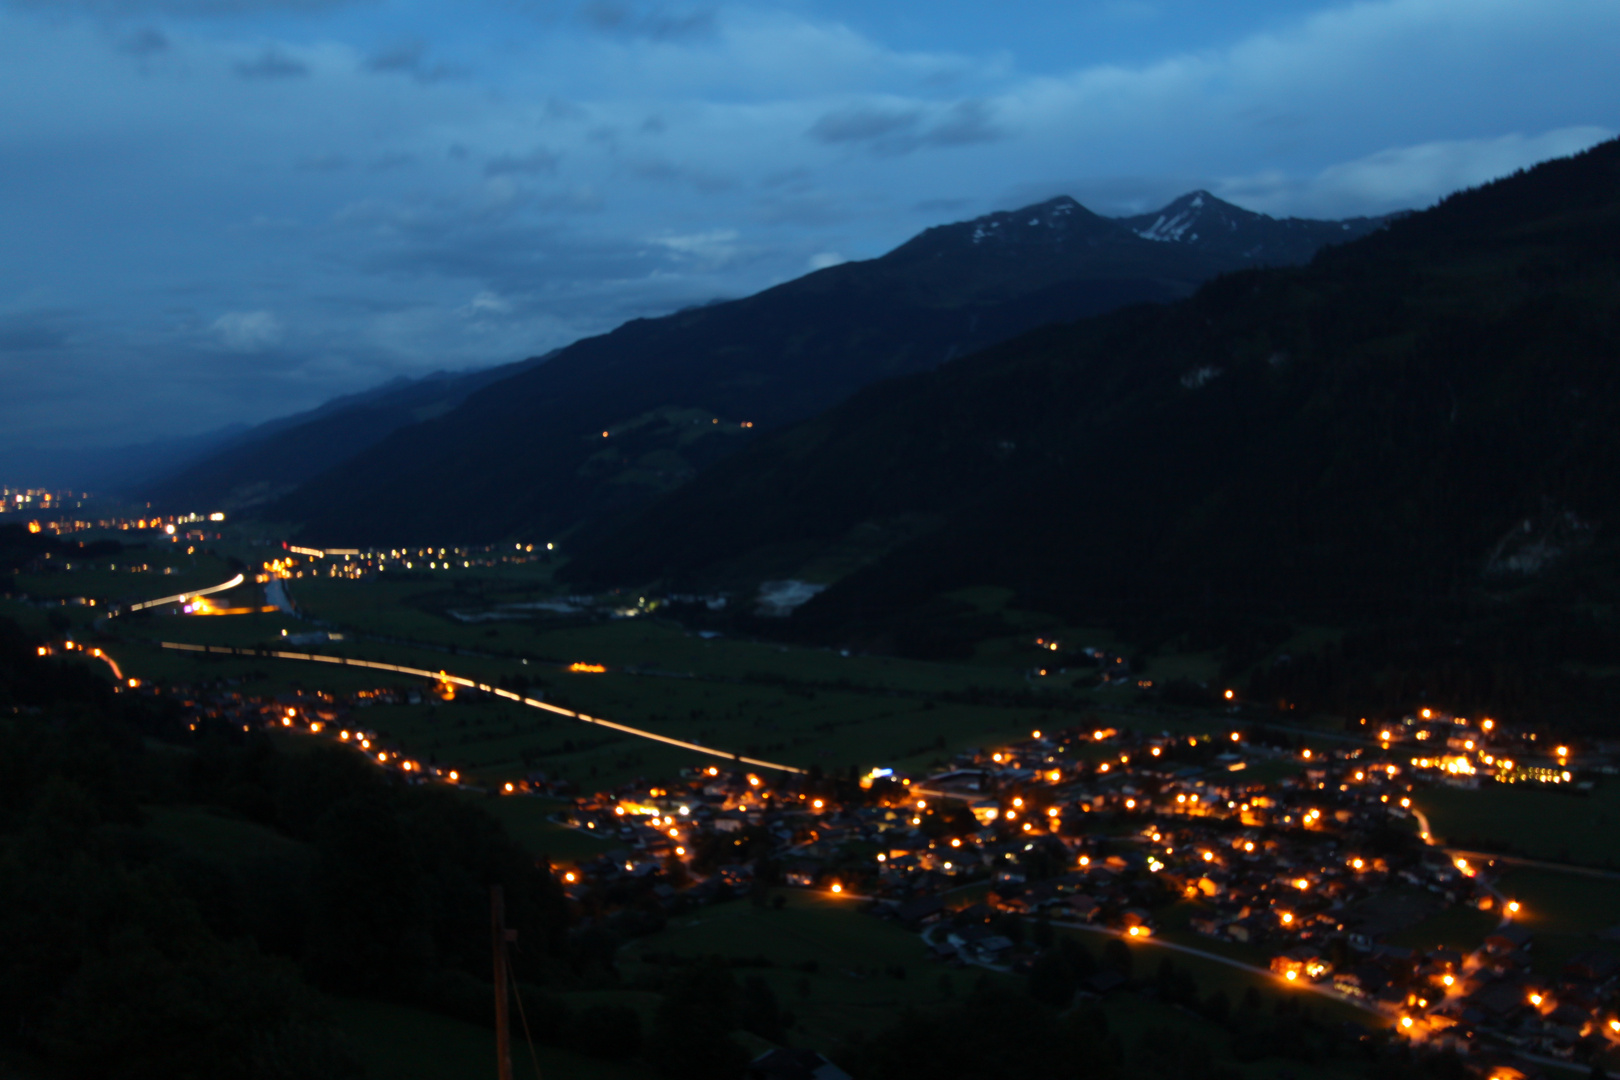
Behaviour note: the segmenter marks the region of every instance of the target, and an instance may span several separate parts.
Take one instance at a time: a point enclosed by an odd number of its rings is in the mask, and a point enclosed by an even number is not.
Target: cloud
[[[119,51],[131,56],[142,57],[154,55],[168,51],[170,47],[169,38],[159,30],[151,27],[145,27],[134,31],[121,39],[118,44]]]
[[[368,168],[375,172],[380,172],[409,167],[417,163],[417,158],[415,154],[397,151],[385,153],[371,160],[368,164]]]
[[[448,64],[428,64],[426,58],[427,46],[421,41],[410,41],[397,44],[368,58],[364,66],[367,71],[380,74],[404,74],[421,83],[433,83],[444,79],[458,77],[467,73],[464,69]]]
[[[579,9],[580,18],[588,26],[600,32],[651,39],[655,41],[676,41],[694,39],[710,39],[716,36],[718,26],[716,14],[712,9],[700,9],[673,11],[658,6],[637,8],[617,0],[592,0]]]
[[[486,162],[483,173],[489,177],[517,175],[555,174],[561,159],[559,155],[544,147],[537,147],[522,155],[506,154],[493,158]]]
[[[478,316],[488,314],[509,314],[513,309],[512,304],[495,293],[487,290],[479,293],[464,307],[460,310],[462,314],[469,316]]]
[[[739,244],[739,233],[734,229],[716,229],[699,233],[668,235],[653,237],[651,242],[683,259],[715,265],[721,265],[731,262],[743,254],[743,248]]]
[[[897,109],[861,105],[838,110],[824,114],[813,124],[808,133],[814,139],[826,143],[863,142],[888,138],[913,132],[921,122],[920,110],[913,108]]]
[[[925,147],[954,147],[1003,139],[1006,134],[993,120],[993,106],[985,100],[969,99],[943,107],[934,106],[856,105],[822,114],[806,132],[812,140],[826,144],[862,144],[874,152],[885,155],[906,154]]]
[[[336,152],[299,158],[294,167],[300,171],[322,173],[340,172],[349,168],[351,163],[347,156]]]
[[[807,261],[806,265],[810,271],[817,271],[841,264],[847,261],[844,256],[831,252],[822,252],[811,256]]]
[[[542,114],[545,120],[552,122],[582,120],[588,118],[589,112],[577,103],[555,95],[551,95],[546,98]]]
[[[681,165],[662,158],[637,160],[628,166],[629,173],[639,179],[657,183],[683,183],[702,193],[711,194],[730,190],[736,186],[736,181],[703,168]]]
[[[303,77],[309,75],[309,69],[306,64],[275,49],[267,49],[250,61],[240,61],[233,65],[234,72],[242,78],[256,80],[268,80]]]
[[[264,351],[278,344],[282,338],[282,325],[274,314],[268,311],[257,310],[245,312],[229,312],[219,317],[212,325],[212,329],[221,343],[229,350],[242,353],[255,353]]]
[[[57,351],[66,347],[69,341],[68,317],[66,312],[58,309],[34,309],[0,315],[0,353],[31,353]]]
[[[369,4],[376,0],[12,0],[17,6],[50,10],[75,9],[100,16],[122,17],[133,14],[158,13],[174,16],[220,18],[273,13],[309,14],[342,7]]]
[[[1572,155],[1615,135],[1610,129],[1589,126],[1556,129],[1531,137],[1516,133],[1489,139],[1447,140],[1386,149],[1367,156],[1329,166],[1312,176],[1296,177],[1267,172],[1221,180],[1210,186],[1219,196],[1248,207],[1279,214],[1338,216],[1351,206],[1359,213],[1371,214],[1427,206],[1446,193],[1482,184],[1548,159]]]
[[[14,258],[0,269],[0,396],[0,442],[23,429],[99,440],[119,425],[173,423],[172,403],[210,423],[262,417],[399,373],[500,362],[716,295],[743,296],[838,256],[868,258],[939,222],[1068,192],[1102,213],[1145,211],[1198,186],[1270,213],[1334,217],[1419,204],[1620,128],[1620,5],[1608,0],[1310,0],[1301,6],[1229,5],[1205,20],[1159,18],[1152,26],[1082,41],[1020,20],[903,0],[877,18],[840,0],[495,0],[336,4],[327,0],[0,0],[0,38],[8,49],[0,103],[9,120],[0,158],[0,229]],[[96,313],[95,320],[20,316],[45,309]],[[929,50],[899,38],[925,22]]]

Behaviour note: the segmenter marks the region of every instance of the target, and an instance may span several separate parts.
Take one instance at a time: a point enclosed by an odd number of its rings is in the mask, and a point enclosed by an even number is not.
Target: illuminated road
[[[245,580],[245,575],[239,573],[232,579],[222,584],[187,593],[183,593],[131,605],[127,610],[132,612],[174,603],[183,603],[187,600],[230,590],[242,584]]]
[[[165,642],[159,642],[161,648],[181,651],[248,656],[323,663],[400,673],[478,690],[530,707],[543,710],[581,722],[692,751],[703,755],[725,759],[770,770],[801,774],[808,771],[794,766],[750,758],[727,751],[681,740],[569,710],[483,683],[438,671],[326,655]]]

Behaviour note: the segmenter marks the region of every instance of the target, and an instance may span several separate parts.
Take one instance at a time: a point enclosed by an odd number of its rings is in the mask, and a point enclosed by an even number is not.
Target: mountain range
[[[1380,227],[1383,218],[1333,222],[1273,219],[1195,191],[1152,215],[1117,220],[1095,215],[1069,197],[928,230],[882,257],[828,268],[753,296],[632,322],[533,360],[486,372],[400,384],[255,430],[142,493],[157,505],[246,509],[302,527],[302,537],[317,543],[391,543],[557,537],[587,520],[616,520],[680,485],[767,431],[815,415],[872,382],[927,370],[1040,325],[1187,295],[1214,276],[1244,267],[1305,261],[1325,243],[1356,238]]]
[[[766,436],[629,521],[584,536],[565,572],[577,581],[749,592],[764,580],[804,580],[828,586],[768,633],[922,656],[967,656],[984,637],[1013,632],[1003,610],[1043,613],[1057,624],[1108,627],[1145,650],[1211,648],[1269,692],[1349,710],[1376,691],[1396,702],[1432,694],[1447,702],[1557,709],[1594,718],[1620,705],[1620,681],[1613,672],[1620,575],[1620,308],[1620,141],[1447,199],[1300,266],[1226,274],[1183,300],[1043,328],[934,370],[868,387],[826,413]],[[1315,628],[1340,644],[1303,660],[1288,643]],[[1256,671],[1255,662],[1288,654],[1289,663]]]

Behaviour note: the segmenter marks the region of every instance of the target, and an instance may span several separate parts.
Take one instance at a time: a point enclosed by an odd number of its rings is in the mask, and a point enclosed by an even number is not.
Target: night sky
[[[1085,3],[963,0],[764,0],[716,6],[526,0],[354,0],[15,0],[0,7],[0,481],[42,451],[185,435],[285,413],[395,377],[519,360],[639,316],[753,291],[827,264],[878,255],[926,226],[1068,193],[1102,213],[1141,212],[1195,187],[1272,214],[1340,216],[1423,206],[1451,190],[1590,145],[1620,128],[1620,5],[1610,0],[1414,0],[1316,4],[1254,0]]]

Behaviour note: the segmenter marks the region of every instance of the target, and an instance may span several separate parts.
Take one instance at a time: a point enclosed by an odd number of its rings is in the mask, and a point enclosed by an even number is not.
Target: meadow
[[[1488,784],[1476,790],[1442,787],[1428,788],[1418,793],[1414,803],[1428,815],[1433,832],[1452,846],[1471,847],[1551,861],[1620,869],[1620,784],[1602,783],[1587,793],[1572,789],[1555,790],[1525,785]]]

